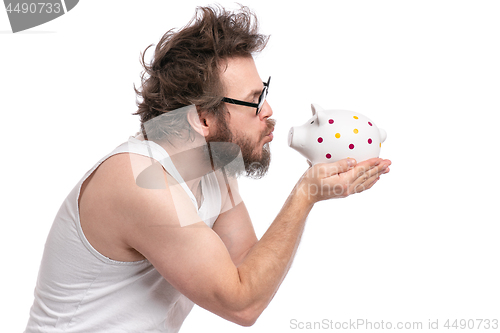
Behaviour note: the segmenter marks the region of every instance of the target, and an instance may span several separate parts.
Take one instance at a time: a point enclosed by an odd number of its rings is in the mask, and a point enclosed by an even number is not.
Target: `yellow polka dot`
[[[380,142],[379,147],[381,147],[381,143]]]
[[[340,133],[336,133],[335,136],[337,139],[341,137]]]
[[[353,116],[354,119],[359,119],[357,116]]]
[[[353,130],[354,134],[358,134],[359,130],[358,132],[358,129],[355,129]]]

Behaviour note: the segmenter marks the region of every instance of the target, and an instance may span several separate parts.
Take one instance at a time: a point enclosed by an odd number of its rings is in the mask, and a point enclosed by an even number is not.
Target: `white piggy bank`
[[[291,128],[289,132],[288,141],[289,146],[296,150],[309,160],[313,164],[336,161],[347,158],[354,158],[358,162],[379,156],[381,145],[385,140],[387,135],[385,131],[379,128],[369,119],[361,114],[355,112],[342,110],[324,110],[316,104],[311,105],[313,117],[307,121],[304,125]]]

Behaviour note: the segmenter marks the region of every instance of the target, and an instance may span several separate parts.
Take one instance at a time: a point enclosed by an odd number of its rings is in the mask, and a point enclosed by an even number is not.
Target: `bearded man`
[[[199,7],[194,19],[180,31],[168,31],[156,46],[154,56],[149,64],[142,60],[145,69],[140,87],[137,114],[141,120],[141,131],[104,157],[90,169],[67,197],[56,217],[47,240],[26,332],[177,332],[194,303],[228,320],[244,326],[252,325],[270,302],[288,271],[301,238],[307,216],[316,202],[337,197],[343,197],[371,188],[382,174],[389,171],[390,160],[373,159],[358,164],[352,159],[310,167],[298,181],[279,214],[261,239],[257,239],[248,212],[238,192],[236,177],[242,174],[258,178],[266,174],[270,161],[269,142],[273,141],[273,112],[266,99],[271,79],[260,80],[252,55],[264,49],[268,38],[258,32],[256,16],[245,7],[234,13],[221,8]]]

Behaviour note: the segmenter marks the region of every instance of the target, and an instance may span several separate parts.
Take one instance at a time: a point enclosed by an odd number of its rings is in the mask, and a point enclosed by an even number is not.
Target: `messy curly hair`
[[[157,139],[170,135],[181,136],[183,131],[189,126],[185,117],[168,116],[170,111],[194,104],[198,110],[204,110],[214,113],[219,120],[224,115],[225,110],[221,101],[225,91],[220,79],[221,67],[225,59],[241,56],[249,56],[265,49],[269,36],[258,34],[258,22],[255,14],[248,7],[242,6],[238,12],[230,12],[221,7],[198,7],[194,16],[185,27],[176,32],[172,30],[165,33],[155,48],[155,52],[150,64],[146,64],[144,57],[147,50],[154,45],[149,45],[142,54],[141,63],[144,69],[141,75],[141,91],[134,86],[137,97],[138,110],[133,115],[140,115],[141,129],[151,139]],[[164,114],[160,121],[148,122],[152,119]]]

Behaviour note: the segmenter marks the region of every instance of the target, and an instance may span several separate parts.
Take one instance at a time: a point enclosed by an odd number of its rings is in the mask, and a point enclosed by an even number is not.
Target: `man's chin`
[[[260,156],[249,159],[244,159],[245,164],[246,176],[253,179],[260,179],[264,177],[267,173],[269,169],[271,158],[270,148],[267,142],[263,147]]]

